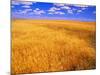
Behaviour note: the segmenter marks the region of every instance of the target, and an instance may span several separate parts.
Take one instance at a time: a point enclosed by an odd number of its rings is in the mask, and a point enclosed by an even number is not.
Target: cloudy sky
[[[51,19],[66,20],[73,20],[88,21],[95,21],[96,17],[96,8],[95,6],[79,5],[62,4],[56,3],[51,3],[35,2],[28,2],[22,1],[24,2],[18,1],[20,2],[16,1],[12,1],[12,6],[11,4],[12,12],[12,18],[28,19]]]

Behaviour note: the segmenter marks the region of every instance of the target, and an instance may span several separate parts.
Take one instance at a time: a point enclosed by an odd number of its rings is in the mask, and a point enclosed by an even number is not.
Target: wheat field
[[[61,71],[65,71],[82,70],[95,69],[96,67],[96,59],[95,40],[96,31],[95,30],[96,26],[95,22],[84,22],[76,21],[58,20],[34,20],[14,19],[16,20],[12,20],[12,67],[12,74],[30,73],[43,72]]]

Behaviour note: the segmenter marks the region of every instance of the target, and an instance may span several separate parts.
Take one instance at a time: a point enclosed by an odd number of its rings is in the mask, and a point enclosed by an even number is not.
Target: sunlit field
[[[43,72],[62,71],[67,71],[80,70],[95,69],[96,65],[96,61],[95,38],[96,33],[95,30],[96,25],[95,22],[85,22],[75,21],[57,20],[24,20],[20,19],[20,20],[19,20],[16,19],[12,20],[12,74],[26,73]]]

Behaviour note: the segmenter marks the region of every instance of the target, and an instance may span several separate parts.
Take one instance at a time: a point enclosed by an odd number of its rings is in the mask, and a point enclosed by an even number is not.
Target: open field
[[[80,70],[95,69],[96,65],[96,58],[95,41],[95,34],[96,34],[95,30],[95,26],[96,26],[95,22],[86,22],[72,21],[68,21],[62,20],[64,21],[50,20],[13,20],[12,23],[12,72],[13,74],[26,73],[40,72],[57,71],[64,71]]]

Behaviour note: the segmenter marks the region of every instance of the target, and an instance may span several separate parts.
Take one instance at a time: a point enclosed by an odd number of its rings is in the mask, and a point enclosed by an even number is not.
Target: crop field
[[[95,47],[96,41],[95,42],[96,36],[95,37],[96,33],[95,27],[96,29],[96,23],[94,22],[86,22],[76,21],[58,20],[35,20],[15,19],[13,20],[12,21],[12,74],[30,73],[43,72],[62,71],[67,71],[80,70],[84,70],[95,69],[96,67],[96,51]]]

